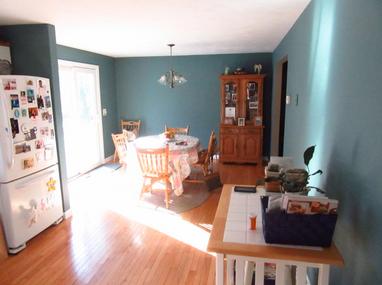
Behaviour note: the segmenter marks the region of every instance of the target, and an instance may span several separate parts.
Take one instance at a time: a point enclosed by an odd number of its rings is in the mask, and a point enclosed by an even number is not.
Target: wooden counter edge
[[[254,257],[274,259],[289,260],[313,263],[318,263],[334,265],[341,267],[344,266],[344,261],[340,253],[334,243],[329,247],[322,250],[315,250],[301,249],[281,247],[256,245],[235,243],[231,243],[223,242],[226,219],[228,210],[230,197],[232,192],[233,184],[226,184],[223,187],[217,210],[215,216],[211,233],[207,248],[207,251],[212,252],[236,255],[252,256]]]

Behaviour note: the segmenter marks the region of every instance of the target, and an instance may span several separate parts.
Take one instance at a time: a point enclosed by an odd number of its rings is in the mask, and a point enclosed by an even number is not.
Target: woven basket
[[[275,211],[267,213],[266,210],[268,203],[268,197],[261,197],[262,211],[262,218],[264,239],[268,243],[312,246],[329,247],[332,241],[332,237],[334,232],[337,219],[337,214],[318,214],[312,215],[292,214],[288,214],[284,211]]]

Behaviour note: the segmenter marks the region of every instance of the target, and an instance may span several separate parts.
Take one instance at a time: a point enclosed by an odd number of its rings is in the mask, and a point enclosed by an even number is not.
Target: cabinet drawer
[[[237,126],[233,127],[221,127],[220,132],[222,134],[237,134],[235,135],[242,134],[248,134],[257,135],[261,135],[263,130],[262,128],[250,127],[240,127]]]
[[[241,135],[262,135],[262,129],[260,128],[238,128],[240,136]]]
[[[228,135],[232,134],[235,135],[239,134],[239,130],[240,131],[238,127],[221,127],[220,132],[221,134]]]

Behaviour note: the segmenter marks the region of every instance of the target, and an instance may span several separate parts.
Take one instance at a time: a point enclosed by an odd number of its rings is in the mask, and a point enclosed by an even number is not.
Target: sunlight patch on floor
[[[189,245],[203,252],[208,253],[206,250],[210,234],[201,228],[183,219],[178,215],[172,215],[159,210],[137,206],[131,210],[127,210],[122,213],[126,217],[139,223],[147,226],[164,234]]]
[[[82,251],[77,249],[87,238],[85,229],[80,229],[82,224],[86,229],[86,223],[102,223],[102,215],[109,211],[119,214],[133,221],[151,228],[179,241],[189,245],[203,252],[214,255],[206,251],[210,233],[209,235],[211,225],[195,225],[190,222],[185,220],[179,215],[170,213],[166,210],[141,201],[139,199],[142,180],[139,170],[128,168],[114,171],[99,169],[88,175],[79,178],[69,184],[70,192],[71,205],[73,212],[73,221],[74,233],[82,236],[84,240],[78,237],[74,238],[73,251],[80,252]],[[138,245],[142,244],[138,234],[134,241]],[[105,226],[105,232],[108,228]],[[104,248],[108,248],[106,244]]]
[[[202,228],[208,231],[209,232],[213,231],[212,230],[212,226],[213,228],[212,224],[199,223],[198,225]]]

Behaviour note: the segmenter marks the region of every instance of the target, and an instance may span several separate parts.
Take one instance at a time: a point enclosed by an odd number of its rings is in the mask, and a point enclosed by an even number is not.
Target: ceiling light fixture
[[[176,86],[181,85],[187,82],[187,80],[180,74],[174,71],[171,66],[172,51],[172,47],[176,45],[174,44],[168,44],[168,45],[170,48],[170,69],[166,74],[162,75],[158,81],[161,84],[168,87],[173,88]]]

